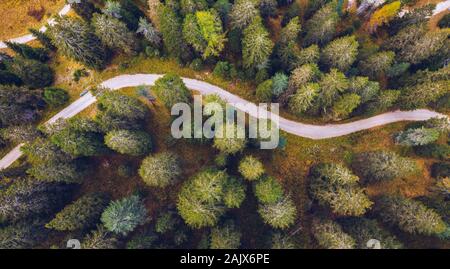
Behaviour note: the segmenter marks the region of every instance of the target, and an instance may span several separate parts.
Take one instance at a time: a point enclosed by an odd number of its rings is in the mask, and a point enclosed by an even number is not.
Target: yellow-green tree
[[[376,31],[377,27],[387,24],[396,16],[399,10],[401,5],[401,1],[396,1],[389,4],[385,5],[373,13],[369,21],[369,30],[372,32]]]

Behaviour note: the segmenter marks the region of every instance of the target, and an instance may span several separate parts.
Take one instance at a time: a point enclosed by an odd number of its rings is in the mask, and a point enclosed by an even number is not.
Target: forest
[[[64,16],[55,15],[44,33],[36,27],[28,30],[35,40],[29,43],[5,41],[6,49],[0,49],[0,159],[19,145],[21,157],[0,171],[0,249],[64,249],[69,239],[79,239],[82,249],[367,249],[369,239],[377,239],[382,249],[437,248],[449,249],[450,245],[450,39],[450,13],[448,9],[435,13],[439,1],[427,0],[147,0],[66,0],[72,10]],[[306,138],[281,130],[278,148],[269,150],[259,149],[263,138],[209,138],[175,139],[171,134],[171,108],[178,103],[192,104],[195,91],[187,86],[184,77],[205,81],[253,103],[279,103],[281,116],[289,120],[317,125],[333,124],[337,126],[394,111],[433,111],[443,116],[420,120],[396,122],[343,136],[317,140]],[[101,86],[103,81],[124,74],[161,74],[153,85],[142,85],[115,90]],[[49,120],[67,105],[91,94],[95,102],[73,117]],[[226,100],[213,94],[203,96],[203,104],[216,103],[225,109]],[[225,128],[237,133],[241,127],[225,119],[223,125],[214,127],[217,132]],[[217,115],[205,109],[204,118]]]

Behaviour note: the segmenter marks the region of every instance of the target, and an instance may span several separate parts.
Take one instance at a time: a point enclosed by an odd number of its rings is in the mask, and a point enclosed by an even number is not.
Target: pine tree
[[[153,25],[152,23],[148,21],[145,17],[141,17],[139,21],[139,26],[137,31],[136,32],[143,35],[147,41],[149,41],[151,45],[155,47],[155,48],[159,48],[161,46],[162,42],[161,35]]]
[[[264,173],[265,172],[263,164],[256,158],[250,155],[244,158],[240,161],[238,170],[244,178],[250,181],[252,181],[256,180],[261,177]]]
[[[108,133],[105,137],[105,144],[110,148],[122,154],[125,154],[133,156],[139,156],[144,155],[150,152],[152,147],[150,135],[143,131],[116,130]]]
[[[133,196],[126,197],[116,201],[112,201],[102,214],[101,219],[106,229],[112,232],[117,234],[126,235],[134,230],[137,226],[141,225],[146,221],[147,217],[147,210],[145,207],[143,202],[140,197],[136,195],[131,195]]]
[[[90,68],[101,69],[105,67],[107,59],[107,53],[105,48],[102,43],[89,26],[89,25],[80,20],[66,17],[57,18],[57,23],[50,28],[49,31],[55,45],[62,53],[71,58],[82,63]]]
[[[118,49],[128,54],[135,54],[137,50],[138,42],[136,38],[132,32],[130,32],[124,23],[113,17],[105,16],[107,15],[94,14],[92,22],[96,34],[104,44],[111,49]]]
[[[230,17],[232,27],[235,28],[243,29],[250,25],[255,18],[259,15],[259,11],[257,6],[258,2],[257,0],[237,0],[233,5],[229,15]]]
[[[324,44],[328,43],[333,37],[336,31],[336,26],[339,20],[339,16],[336,11],[336,7],[334,2],[331,2],[323,7],[315,13],[311,19],[307,21],[305,26],[306,34],[304,41],[306,45],[316,44],[314,43]]]
[[[295,222],[297,215],[297,210],[292,200],[289,196],[284,196],[284,197],[276,202],[277,203],[260,204],[258,210],[259,213],[264,222],[276,229],[285,229],[291,226]]]
[[[382,76],[388,72],[394,62],[395,53],[391,51],[383,51],[372,55],[368,58],[360,62],[358,68],[362,74],[367,76],[372,79],[376,79]]]
[[[44,32],[42,32],[38,30],[30,28],[29,31],[42,45],[50,51],[54,51],[57,49],[53,44],[51,38]]]
[[[176,183],[182,171],[181,170],[178,157],[174,154],[170,153],[160,153],[155,155],[146,157],[143,161],[139,169],[139,174],[144,182],[148,185],[154,187],[158,187],[162,188]]]
[[[198,11],[194,14],[188,14],[185,19],[183,29],[183,34],[184,38],[189,44],[193,46],[196,51],[200,52],[205,59],[210,56],[218,56],[224,48],[225,40],[225,35],[222,28],[222,23],[216,11],[212,9],[209,11]]]
[[[243,31],[244,35],[242,42],[242,50],[244,67],[248,68],[257,67],[261,67],[265,66],[268,62],[269,57],[272,51],[274,45],[269,37],[269,33],[267,31],[264,27],[262,23],[261,17],[257,16],[253,20],[249,26]]]
[[[446,224],[442,219],[440,215],[433,210],[428,208],[420,202],[398,196],[384,196],[378,201],[376,211],[380,217],[381,220],[389,224],[398,226],[402,230],[413,234],[436,235],[444,232],[446,228]]]
[[[169,7],[165,5],[160,5],[158,9],[158,14],[160,25],[160,30],[163,38],[164,44],[169,54],[177,58],[182,59],[186,59],[187,55],[185,54],[189,54],[189,50],[183,38],[182,27],[182,23],[175,12]]]
[[[341,226],[335,222],[330,220],[324,220],[314,219],[312,226],[313,230],[312,232],[314,237],[317,242],[322,248],[329,249],[353,249],[355,246],[355,240],[349,235],[343,231]]]
[[[7,64],[7,70],[13,73],[18,76],[23,83],[33,89],[39,88],[43,88],[49,86],[53,83],[54,79],[54,71],[47,65],[38,61],[29,59],[25,59],[20,57],[16,57],[12,62]]]
[[[334,40],[327,45],[322,51],[321,58],[321,62],[330,68],[336,68],[343,72],[347,71],[351,66],[356,59],[358,51],[358,43],[356,40],[355,36],[346,36]]]
[[[301,115],[301,114],[309,109],[313,104],[318,95],[320,86],[316,83],[309,83],[299,87],[301,88],[299,88],[289,99],[289,110],[293,113],[297,115]]]
[[[368,23],[369,31],[374,32],[380,26],[388,24],[395,17],[396,17],[400,9],[401,3],[401,1],[395,1],[393,2],[385,5],[373,13]]]
[[[71,8],[82,18],[87,21],[91,20],[94,13],[98,13],[101,11],[95,7],[93,3],[90,2],[90,0],[82,0],[80,1],[71,1]],[[68,1],[67,1],[65,2],[70,2]]]
[[[210,238],[210,249],[238,249],[240,245],[241,233],[236,228],[233,222],[228,222],[220,227],[216,227],[211,230]]]
[[[100,219],[101,214],[108,204],[108,197],[104,194],[98,193],[93,194],[87,194],[78,199],[74,202],[67,206],[54,217],[49,223],[45,225],[46,228],[53,229],[60,231],[70,231],[83,230],[91,227],[97,223]]]
[[[30,59],[35,60],[42,62],[45,62],[49,60],[48,50],[41,48],[34,48],[28,45],[5,41],[5,43],[9,49],[13,50],[15,52],[19,55],[26,59]]]

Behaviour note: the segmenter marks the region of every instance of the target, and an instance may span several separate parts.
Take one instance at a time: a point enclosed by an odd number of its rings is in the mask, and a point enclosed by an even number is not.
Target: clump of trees
[[[349,169],[339,164],[324,163],[313,167],[310,173],[310,195],[321,204],[331,208],[334,214],[345,216],[361,216],[372,206],[373,202],[370,201],[363,189],[358,186],[359,178],[353,174]]]
[[[377,201],[376,211],[382,221],[395,226],[404,231],[414,234],[433,235],[437,235],[444,232],[446,229],[446,224],[437,213],[420,202],[399,196],[384,196]]]
[[[190,179],[184,183],[178,196],[177,207],[180,215],[188,225],[194,228],[199,228],[215,226],[218,222],[220,217],[225,213],[227,208],[235,207],[239,207],[245,197],[244,186],[241,182],[234,180],[228,176],[225,172],[212,169],[206,169],[196,174]]]
[[[413,160],[400,156],[394,152],[386,151],[374,151],[372,152],[365,152],[356,155],[353,162],[353,166],[356,170],[361,175],[365,182],[371,183],[374,182],[390,180],[400,177],[406,176],[416,171],[417,167]]]

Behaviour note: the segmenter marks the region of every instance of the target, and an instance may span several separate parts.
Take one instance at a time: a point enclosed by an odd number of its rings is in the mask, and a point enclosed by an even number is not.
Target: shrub
[[[447,144],[440,144],[432,143],[434,144],[429,144],[427,145],[414,147],[414,152],[418,155],[423,157],[439,159],[444,160],[448,159],[450,156],[450,146]]]
[[[155,82],[155,86],[152,89],[156,95],[169,110],[177,103],[190,103],[191,97],[191,93],[184,83],[182,79],[178,76],[174,74],[166,74]]]

